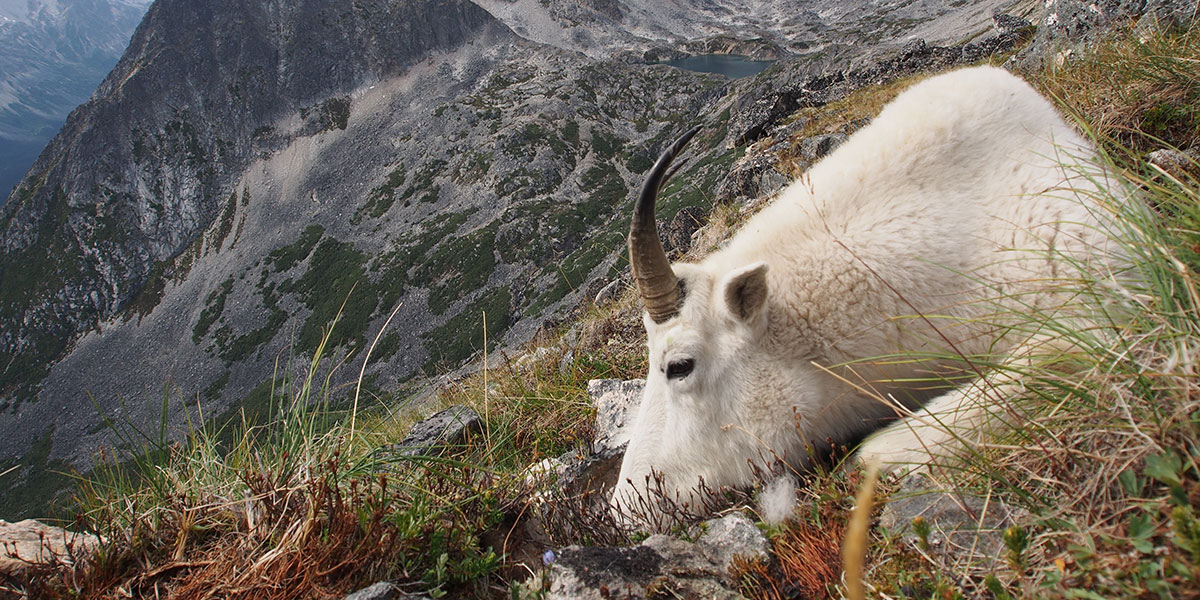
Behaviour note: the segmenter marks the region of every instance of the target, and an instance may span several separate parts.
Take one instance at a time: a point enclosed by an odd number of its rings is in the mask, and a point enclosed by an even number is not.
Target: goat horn
[[[630,228],[628,243],[632,273],[647,311],[655,323],[661,323],[678,314],[680,301],[678,283],[659,238],[655,218],[655,205],[661,187],[674,172],[670,167],[675,158],[700,130],[698,126],[687,131],[662,153],[648,175],[636,205]]]

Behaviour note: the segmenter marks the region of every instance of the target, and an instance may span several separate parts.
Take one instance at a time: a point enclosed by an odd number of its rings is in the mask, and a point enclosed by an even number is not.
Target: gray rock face
[[[791,180],[781,172],[776,152],[769,153],[748,153],[734,165],[729,175],[722,183],[715,195],[716,201],[724,203],[745,203],[756,198],[772,195],[785,187]]]
[[[734,556],[741,555],[748,559],[767,560],[769,544],[761,532],[745,516],[735,514],[701,524],[704,533],[694,543],[663,535],[654,535],[632,548],[569,547],[559,551],[549,569],[549,599],[648,598],[661,591],[696,598],[741,598],[731,587],[737,583],[729,579],[729,568]]]
[[[757,78],[754,85],[739,97],[731,123],[728,141],[734,146],[749,144],[762,137],[785,117],[806,106],[819,106],[844,97],[847,93],[865,86],[880,84],[921,71],[935,70],[976,61],[995,53],[1011,50],[1021,38],[1023,30],[1013,33],[1000,33],[969,44],[950,46],[931,45],[919,38],[906,43],[897,55],[861,68],[816,67],[807,61],[782,60],[778,67]]]
[[[0,275],[6,282],[0,297],[0,361],[10,366],[0,380],[0,398],[9,406],[35,397],[36,375],[61,356],[76,336],[131,304],[157,264],[174,258],[191,245],[220,214],[223,201],[248,164],[263,152],[280,148],[292,136],[272,128],[281,117],[322,103],[365,82],[400,73],[432,52],[453,49],[494,22],[486,12],[466,0],[429,0],[401,3],[377,1],[356,4],[311,0],[281,6],[226,0],[162,0],[150,9],[120,62],[87,103],[74,112],[0,212]]]
[[[664,237],[664,247],[670,257],[680,257],[690,249],[693,235],[707,221],[707,210],[698,206],[688,206],[680,210],[661,230]]]

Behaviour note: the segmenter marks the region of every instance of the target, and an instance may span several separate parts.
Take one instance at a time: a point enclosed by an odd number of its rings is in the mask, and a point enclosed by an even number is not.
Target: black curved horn
[[[629,255],[633,276],[646,309],[655,323],[661,323],[678,314],[680,301],[678,283],[660,240],[655,222],[655,206],[660,189],[677,169],[670,169],[673,161],[700,129],[698,125],[687,131],[662,153],[648,175],[636,204],[628,238]]]

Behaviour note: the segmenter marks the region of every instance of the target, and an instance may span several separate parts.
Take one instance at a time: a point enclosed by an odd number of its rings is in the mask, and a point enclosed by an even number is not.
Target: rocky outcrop
[[[5,90],[0,96],[0,206],[20,180],[46,144],[62,125],[70,111],[87,99],[121,57],[132,33],[149,4],[149,0],[36,0],[0,3],[0,89]]]
[[[921,38],[908,42],[897,55],[864,67],[831,69],[824,65],[815,67],[805,60],[784,60],[778,68],[759,78],[753,87],[741,94],[736,103],[727,143],[734,146],[746,145],[759,139],[788,116],[803,107],[820,106],[844,97],[847,93],[869,85],[877,85],[919,72],[942,69],[959,64],[967,64],[997,53],[1013,50],[1032,31],[1015,25],[1011,19],[997,18],[995,25],[996,32],[976,42],[952,46],[931,45]]]
[[[46,569],[68,568],[86,558],[99,544],[99,539],[93,535],[72,532],[32,520],[10,523],[0,520],[0,583],[8,579],[21,580],[36,572]]]

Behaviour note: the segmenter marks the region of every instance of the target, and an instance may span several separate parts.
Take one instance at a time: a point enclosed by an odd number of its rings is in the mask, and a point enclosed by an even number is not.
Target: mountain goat
[[[1086,319],[1084,305],[1064,284],[1088,272],[1103,280],[1122,267],[1110,210],[1097,198],[1102,188],[1116,187],[1096,164],[1096,151],[1026,82],[999,68],[975,67],[936,76],[911,87],[747,223],[727,245],[698,264],[670,264],[658,238],[654,215],[655,200],[673,161],[697,130],[689,131],[664,152],[648,176],[634,212],[628,242],[633,275],[645,307],[650,370],[611,502],[617,513],[644,510],[649,486],[686,505],[695,500],[700,479],[709,487],[750,484],[755,470],[780,459],[799,469],[809,464],[812,449],[850,443],[892,422],[860,448],[859,455],[893,464],[921,464],[976,433],[1009,385],[1008,369],[983,370],[973,365],[1025,361],[1055,339],[1017,324],[1023,314],[1053,315],[1055,319]]]

